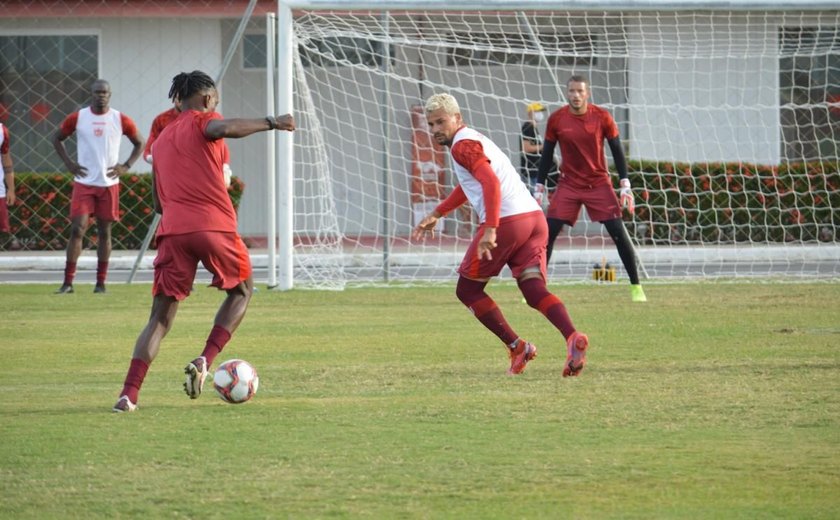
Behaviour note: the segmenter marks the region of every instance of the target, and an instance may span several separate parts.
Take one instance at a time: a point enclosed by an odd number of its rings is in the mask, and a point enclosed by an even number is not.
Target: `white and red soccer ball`
[[[220,364],[213,375],[213,385],[217,393],[222,400],[228,403],[235,404],[243,403],[251,399],[258,390],[259,382],[258,374],[252,365],[246,361],[239,359],[233,359]]]

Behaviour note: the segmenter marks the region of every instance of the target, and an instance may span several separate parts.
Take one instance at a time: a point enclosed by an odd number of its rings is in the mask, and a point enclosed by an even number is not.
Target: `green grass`
[[[494,284],[489,289],[517,331],[540,347],[540,355],[519,378],[506,377],[507,357],[500,344],[455,300],[453,287],[352,289],[344,292],[257,292],[243,324],[218,361],[239,356],[252,362],[261,374],[260,393],[247,405],[229,406],[209,392],[193,402],[182,393],[182,366],[200,352],[222,294],[201,287],[185,303],[145,382],[137,414],[111,414],[136,336],[149,316],[150,286],[110,286],[108,295],[94,295],[83,285],[74,295],[54,296],[48,286],[0,286],[0,352],[4,365],[0,379],[0,518],[745,518],[839,518],[840,507],[840,283],[648,285],[648,304],[631,304],[627,285],[552,286],[568,307],[577,327],[591,335],[590,363],[580,378],[562,379],[564,352],[558,335],[540,315],[522,303],[514,285]]]

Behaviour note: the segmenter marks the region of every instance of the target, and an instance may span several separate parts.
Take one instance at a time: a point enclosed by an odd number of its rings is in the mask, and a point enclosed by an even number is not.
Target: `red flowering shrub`
[[[688,164],[665,162],[631,162],[629,166],[631,183],[637,196],[636,213],[627,224],[630,232],[644,243],[681,244],[697,244],[809,242],[840,242],[840,230],[837,225],[837,215],[840,211],[840,163],[812,163],[769,166],[744,163],[706,163]]]
[[[69,209],[72,190],[72,177],[68,174],[47,174],[15,173],[17,204],[9,208],[11,232],[23,250],[60,250],[65,248],[69,233]],[[153,201],[151,193],[151,175],[129,174],[121,178],[120,207],[120,221],[115,223],[112,229],[113,249],[139,249],[153,219]],[[235,208],[239,205],[245,185],[238,177],[233,177],[228,190]],[[90,228],[85,238],[87,248],[96,244],[95,228]]]

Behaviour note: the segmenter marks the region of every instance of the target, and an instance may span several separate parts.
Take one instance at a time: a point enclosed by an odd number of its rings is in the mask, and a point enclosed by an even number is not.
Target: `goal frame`
[[[488,0],[479,3],[462,0],[387,0],[383,1],[341,0],[277,0],[277,60],[274,76],[276,80],[276,107],[278,113],[294,113],[293,96],[293,13],[294,9],[311,10],[367,10],[385,13],[406,10],[415,10],[476,12],[545,10],[580,11],[595,10],[609,12],[632,11],[746,11],[832,11],[837,9],[836,1],[829,0],[815,0],[808,2],[799,2],[764,0],[689,0],[685,1],[663,0]],[[294,256],[293,232],[294,170],[293,139],[285,133],[275,133],[276,153],[268,162],[276,165],[277,188],[267,195],[278,200],[270,202],[269,207],[278,209],[269,218],[277,221],[276,236],[268,235],[269,255],[269,286],[283,291],[294,288],[293,270]],[[816,256],[835,255],[838,251],[837,245],[826,247],[817,246]],[[761,262],[765,253],[759,252],[756,261]],[[276,271],[277,275],[276,284],[273,277]],[[275,254],[277,265],[273,265]],[[385,274],[387,282],[387,264]]]

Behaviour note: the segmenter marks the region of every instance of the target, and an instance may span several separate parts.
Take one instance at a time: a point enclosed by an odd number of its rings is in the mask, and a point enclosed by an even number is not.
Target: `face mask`
[[[542,122],[545,118],[545,112],[541,111],[534,113],[534,120],[537,122]]]

